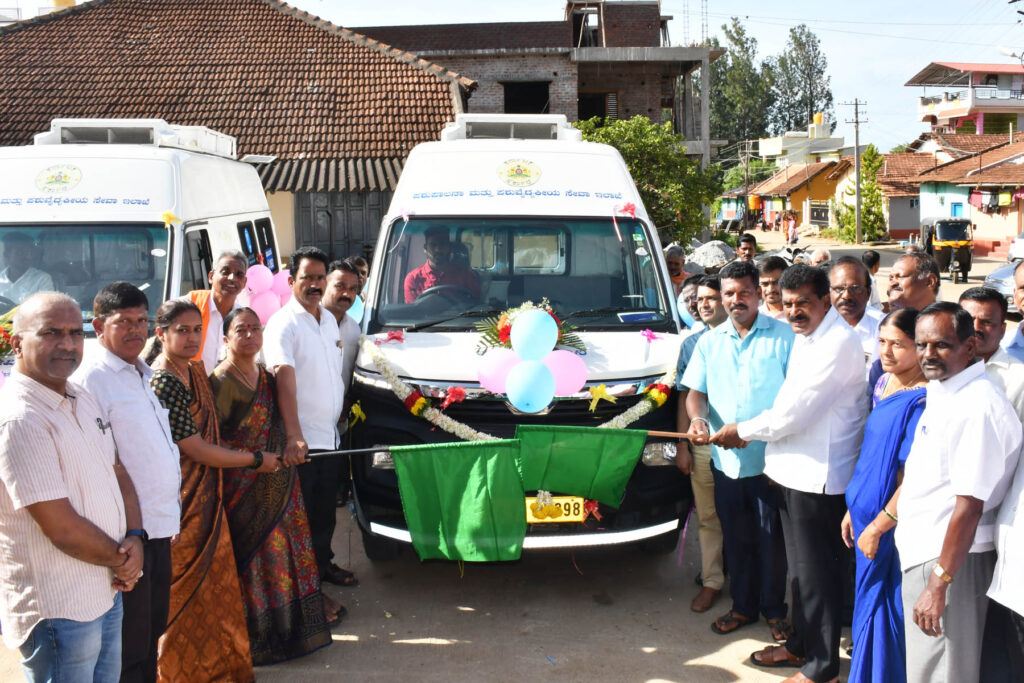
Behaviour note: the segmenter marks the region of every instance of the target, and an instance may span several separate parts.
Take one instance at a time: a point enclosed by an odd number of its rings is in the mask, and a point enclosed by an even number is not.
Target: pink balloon
[[[555,380],[555,396],[570,396],[580,391],[586,382],[587,370],[584,361],[575,353],[565,350],[554,350],[541,361],[553,373]]]
[[[283,269],[273,275],[273,281],[270,290],[281,297],[292,294],[288,283],[289,271],[288,269]]]
[[[250,293],[247,288],[241,291],[236,298],[236,302],[239,307],[250,307],[251,301],[253,297]]]
[[[269,319],[276,311],[280,309],[280,302],[279,297],[271,292],[267,291],[253,297],[251,302],[250,307],[258,316],[262,324],[266,325]]]
[[[495,393],[505,393],[505,385],[508,374],[512,367],[520,361],[518,355],[510,349],[504,348],[492,348],[480,359],[478,369],[478,378],[483,388]]]
[[[247,288],[252,294],[257,295],[265,292],[270,289],[274,282],[274,275],[270,269],[261,264],[257,264],[250,267],[247,271]]]
[[[283,307],[292,297],[292,292],[290,291],[280,296],[280,305]]]

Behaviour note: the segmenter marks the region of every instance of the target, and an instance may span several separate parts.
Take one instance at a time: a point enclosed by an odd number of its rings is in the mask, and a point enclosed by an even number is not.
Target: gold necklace
[[[189,375],[187,371],[183,371],[177,363],[165,352],[163,357],[172,370],[172,373],[176,375],[186,386],[190,385]]]
[[[225,358],[231,367],[235,369],[239,376],[239,378],[248,389],[255,392],[257,387],[250,383],[245,373],[229,358]],[[258,370],[257,372],[257,382],[258,380]]]

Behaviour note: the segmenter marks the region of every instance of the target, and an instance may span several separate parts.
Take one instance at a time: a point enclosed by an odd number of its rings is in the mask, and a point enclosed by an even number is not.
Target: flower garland
[[[360,342],[363,352],[367,354],[387,382],[392,391],[405,405],[411,413],[466,441],[479,441],[498,440],[498,437],[476,430],[465,424],[453,419],[430,405],[428,400],[418,391],[400,379],[380,349],[371,337],[363,336]],[[652,411],[662,406],[667,401],[676,377],[676,370],[673,366],[668,372],[644,390],[640,401],[616,417],[597,426],[598,428],[624,429]]]
[[[554,312],[547,298],[543,298],[538,305],[528,300],[518,307],[507,309],[498,317],[487,318],[474,324],[481,336],[477,349],[477,354],[482,354],[491,348],[511,348],[511,329],[516,318],[520,313],[530,310],[543,310],[553,318],[558,328],[558,334],[556,345],[573,349],[578,352],[586,352],[586,347],[576,332],[576,326],[560,320]]]

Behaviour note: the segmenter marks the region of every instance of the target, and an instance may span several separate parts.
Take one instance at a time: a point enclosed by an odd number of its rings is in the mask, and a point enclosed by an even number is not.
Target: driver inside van
[[[18,304],[31,295],[37,292],[54,290],[54,284],[51,276],[33,265],[36,254],[36,246],[34,240],[27,234],[20,232],[11,232],[0,238],[3,248],[3,255],[6,267],[0,273],[0,296]]]
[[[424,250],[427,263],[407,273],[404,282],[404,295],[406,303],[413,303],[425,292],[433,288],[440,287],[453,288],[466,291],[478,300],[481,286],[471,268],[452,259],[452,243],[450,242],[448,229],[439,227],[426,230],[425,235]]]

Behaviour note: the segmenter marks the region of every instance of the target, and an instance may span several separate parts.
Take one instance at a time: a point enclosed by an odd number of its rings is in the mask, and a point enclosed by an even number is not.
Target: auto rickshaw
[[[962,278],[966,282],[972,264],[973,248],[973,225],[966,218],[937,217],[923,219],[921,223],[920,236],[920,243],[924,251],[933,257],[936,261],[940,272],[948,272],[954,284]]]

